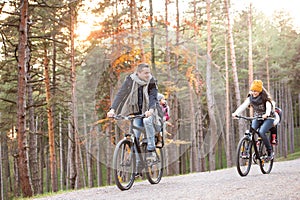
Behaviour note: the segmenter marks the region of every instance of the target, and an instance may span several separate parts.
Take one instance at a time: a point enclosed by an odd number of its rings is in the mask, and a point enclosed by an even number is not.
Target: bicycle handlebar
[[[239,119],[244,119],[250,121],[254,120],[255,119],[259,120],[263,120],[265,119],[261,117],[263,116],[250,117],[237,115],[238,116],[234,116]]]
[[[112,118],[116,120],[132,120],[138,118],[145,118],[145,114],[141,114],[135,115],[134,114],[132,115],[125,116],[121,115],[116,115],[112,117],[108,117],[111,118]]]

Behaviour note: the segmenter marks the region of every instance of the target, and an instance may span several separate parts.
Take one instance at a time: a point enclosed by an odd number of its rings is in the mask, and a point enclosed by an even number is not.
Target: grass
[[[290,154],[288,154],[286,158],[284,157],[280,157],[276,158],[276,161],[283,161],[292,160],[300,158],[300,151],[297,151],[297,152]]]

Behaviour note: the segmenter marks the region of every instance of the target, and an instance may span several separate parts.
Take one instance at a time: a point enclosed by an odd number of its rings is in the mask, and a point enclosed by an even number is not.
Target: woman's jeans
[[[147,138],[147,149],[148,151],[152,151],[155,150],[155,131],[153,121],[153,115],[149,116],[151,117],[139,119],[139,118],[134,119],[134,123],[133,121],[134,126],[143,127],[145,127],[145,130]],[[137,130],[136,130],[134,130],[135,135],[137,139],[138,142],[141,134],[141,132]]]
[[[272,149],[270,142],[266,134],[273,126],[274,119],[271,119],[259,120],[256,119],[252,121],[252,129],[253,127],[256,131],[259,127],[259,131],[258,131],[261,138],[262,138],[265,145],[267,149],[269,155],[271,153]]]

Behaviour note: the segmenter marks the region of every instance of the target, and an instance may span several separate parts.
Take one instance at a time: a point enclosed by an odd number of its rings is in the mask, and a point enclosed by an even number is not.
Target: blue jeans
[[[134,123],[134,126],[143,127],[145,127],[145,130],[147,138],[147,150],[151,151],[155,150],[155,131],[153,121],[153,115],[147,118],[139,119],[140,118],[134,119],[133,125]],[[141,133],[140,131],[136,130],[134,130],[135,135],[138,141],[140,141],[139,140]]]
[[[274,119],[271,119],[259,120],[256,119],[252,121],[252,129],[253,127],[256,131],[259,127],[259,131],[258,131],[261,138],[262,138],[265,145],[267,149],[268,153],[271,153],[272,149],[270,142],[266,134],[273,126]]]

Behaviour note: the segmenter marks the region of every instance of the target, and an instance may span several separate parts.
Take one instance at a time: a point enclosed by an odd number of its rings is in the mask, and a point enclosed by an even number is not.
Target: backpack
[[[158,114],[156,114],[156,118],[154,124],[154,128],[156,132],[160,132],[163,126],[163,122],[164,124],[163,119],[164,115],[163,111],[158,102],[156,103],[156,107],[155,111],[156,110],[155,112]]]
[[[282,116],[282,109],[278,107],[275,107],[275,111],[279,116],[280,120],[278,121],[281,122]]]
[[[161,123],[162,124],[163,124],[164,112],[159,104],[160,103],[156,103],[156,107],[158,114],[158,115],[160,119],[159,119]]]

